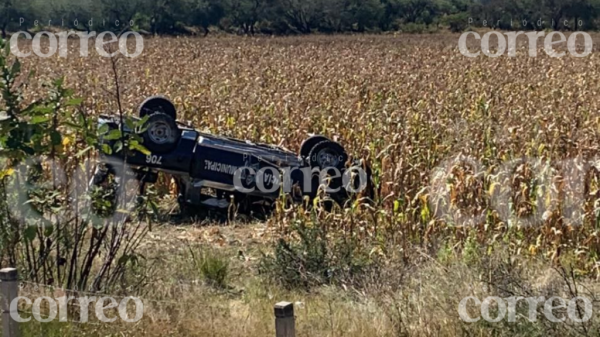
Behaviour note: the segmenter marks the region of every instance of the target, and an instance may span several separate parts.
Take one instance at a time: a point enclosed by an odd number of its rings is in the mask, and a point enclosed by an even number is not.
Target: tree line
[[[111,30],[118,31],[131,22],[133,29],[154,34],[207,34],[212,30],[246,34],[291,34],[402,31],[407,32],[422,32],[448,28],[453,31],[462,31],[471,26],[485,26],[503,29],[552,29],[569,30],[580,29],[591,30],[600,26],[600,0],[126,0],[0,0],[0,28],[5,37],[7,32],[23,30],[40,30],[47,26],[62,26],[69,29],[88,30]]]

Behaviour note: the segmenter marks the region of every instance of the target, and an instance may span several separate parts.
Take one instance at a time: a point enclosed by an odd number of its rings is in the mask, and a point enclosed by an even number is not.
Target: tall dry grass
[[[367,159],[373,165],[377,194],[374,205],[356,203],[343,210],[313,214],[300,208],[280,209],[266,222],[249,226],[268,231],[268,235],[250,239],[256,245],[226,241],[204,242],[211,245],[224,244],[235,260],[238,252],[257,260],[259,249],[281,237],[294,240],[291,224],[298,222],[326,227],[330,237],[356,240],[378,262],[396,261],[412,274],[397,289],[380,277],[373,281],[372,292],[325,287],[308,294],[297,294],[242,275],[256,275],[253,264],[240,263],[231,269],[240,271],[234,287],[243,293],[214,294],[212,288],[181,289],[175,276],[161,279],[150,298],[175,299],[180,303],[170,313],[149,314],[142,325],[128,328],[132,335],[140,333],[167,335],[263,336],[272,334],[271,304],[282,297],[301,299],[298,314],[300,336],[345,336],[452,335],[463,334],[496,335],[502,332],[524,335],[551,330],[535,325],[530,330],[514,331],[507,327],[461,324],[455,309],[461,295],[475,292],[494,293],[481,278],[487,273],[488,281],[502,275],[497,269],[471,266],[497,254],[514,257],[531,274],[520,283],[535,283],[537,275],[556,266],[572,266],[578,276],[592,281],[599,277],[600,172],[596,167],[600,129],[598,52],[586,58],[550,58],[540,49],[536,58],[527,57],[527,49],[520,49],[516,58],[466,58],[457,51],[458,35],[438,34],[417,36],[326,36],[271,38],[147,38],[142,56],[122,63],[120,71],[126,88],[123,100],[132,113],[144,97],[158,93],[169,96],[179,108],[180,119],[213,133],[271,143],[296,150],[309,133],[319,133],[340,141],[353,156]],[[64,75],[92,113],[99,114],[117,110],[105,94],[111,90],[108,61],[91,52],[88,58],[77,57],[78,43],[71,43],[69,58],[26,58],[23,66],[34,69],[40,79]],[[152,242],[158,247],[151,256],[161,267],[173,262],[173,272],[187,269],[181,248],[168,242]],[[419,258],[417,266],[410,270],[411,260],[422,253],[430,258]],[[31,99],[39,88],[31,86]],[[181,258],[171,262],[170,255]]]

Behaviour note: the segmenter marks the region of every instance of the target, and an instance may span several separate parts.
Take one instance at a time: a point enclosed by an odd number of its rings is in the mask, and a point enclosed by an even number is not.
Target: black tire
[[[182,179],[175,178],[175,180],[177,188],[177,202],[179,207],[180,215],[183,217],[189,217],[195,214],[193,213],[194,208],[189,205],[186,200],[185,198],[186,192],[186,187],[181,180]]]
[[[142,118],[147,115],[151,115],[157,112],[160,112],[169,116],[174,120],[176,120],[176,108],[170,100],[163,96],[153,96],[146,99],[140,106],[138,110],[139,117]]]
[[[321,135],[313,135],[304,141],[301,145],[300,151],[300,155],[302,158],[306,158],[309,156],[310,152],[314,146],[321,142],[330,140],[326,137]]]
[[[177,124],[173,118],[163,113],[158,112],[151,115],[150,116],[145,125],[146,131],[141,135],[144,140],[143,145],[152,152],[159,153],[166,153],[171,151],[178,143],[181,135],[181,131],[178,127]]]
[[[312,168],[318,168],[321,170],[326,170],[328,175],[332,173],[328,170],[333,167],[341,172],[342,174],[348,159],[348,156],[345,150],[339,143],[328,140],[317,143],[311,150],[308,159]],[[343,180],[341,176],[329,181],[329,188],[334,189],[342,188]],[[311,184],[312,188],[318,187],[321,182],[320,179],[320,173],[315,173],[312,177]],[[315,197],[317,192],[316,189],[309,194],[311,198]]]
[[[340,170],[344,168],[345,164],[348,159],[348,156],[345,150],[339,143],[329,140],[319,142],[313,147],[309,153],[309,162],[311,167],[317,167],[321,169],[332,167],[334,167]]]

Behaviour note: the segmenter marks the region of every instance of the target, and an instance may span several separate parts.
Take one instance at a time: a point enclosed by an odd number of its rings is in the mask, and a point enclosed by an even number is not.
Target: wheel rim
[[[317,162],[321,168],[332,167],[338,167],[340,163],[340,156],[337,152],[330,149],[322,149],[317,155]]]
[[[153,124],[148,130],[149,136],[153,143],[158,144],[163,144],[170,143],[172,139],[173,135],[171,128],[167,123],[159,121]]]

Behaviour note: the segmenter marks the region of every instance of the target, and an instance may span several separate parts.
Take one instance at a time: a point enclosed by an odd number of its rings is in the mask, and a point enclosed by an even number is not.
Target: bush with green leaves
[[[94,171],[95,148],[110,153],[123,151],[123,158],[133,151],[148,152],[142,145],[143,119],[136,121],[120,113],[123,123],[136,132],[130,134],[117,131],[99,130],[96,122],[81,105],[82,99],[74,98],[72,90],[65,87],[63,79],[58,79],[46,85],[47,93],[36,100],[27,99],[25,90],[33,74],[22,75],[21,63],[10,54],[9,44],[0,39],[0,162],[0,256],[0,265],[19,268],[23,278],[34,282],[62,286],[72,289],[100,290],[117,284],[135,259],[137,246],[150,227],[154,207],[151,198],[142,198],[141,213],[122,213],[136,202],[133,194],[113,202],[107,195],[114,193],[114,185],[104,190],[89,190],[88,182]],[[101,146],[100,137],[117,139],[113,147]],[[133,216],[146,218],[128,222]],[[118,216],[106,217],[110,212]]]
[[[308,288],[319,285],[358,281],[369,269],[375,265],[360,245],[351,238],[334,237],[319,225],[318,221],[313,217],[314,222],[308,224],[303,221],[299,220],[292,226],[290,235],[280,238],[274,245],[272,255],[264,254],[260,263],[260,272],[272,280],[288,288]]]
[[[425,24],[409,22],[410,23],[403,24],[400,28],[401,31],[405,33],[414,34],[421,34],[427,31],[427,27]]]
[[[198,256],[190,247],[190,252],[196,268],[206,283],[214,287],[222,289],[227,288],[227,281],[230,273],[229,264],[229,259],[216,251],[208,249],[203,249]]]
[[[467,13],[457,13],[459,14],[455,14],[447,16],[444,21],[448,26],[451,32],[453,32],[457,33],[465,31],[469,26],[469,17]]]

